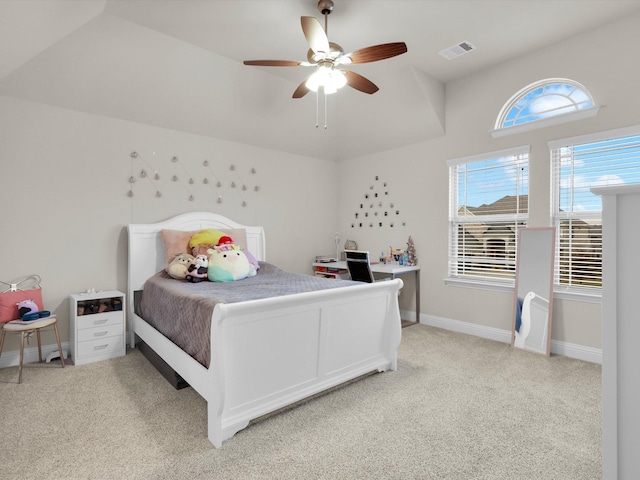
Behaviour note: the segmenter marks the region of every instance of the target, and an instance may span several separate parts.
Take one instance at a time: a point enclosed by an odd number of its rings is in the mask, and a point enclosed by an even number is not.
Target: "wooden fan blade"
[[[274,60],[246,60],[243,62],[245,65],[256,66],[278,66],[291,67],[300,66],[301,62],[296,61]]]
[[[347,84],[351,87],[355,89],[365,93],[372,94],[378,91],[379,89],[376,85],[369,80],[362,76],[354,72],[346,70],[343,70],[346,76],[347,80]]]
[[[390,43],[367,47],[345,55],[351,59],[351,64],[359,64],[373,62],[396,56],[407,52],[407,45],[403,42],[397,42],[393,43]]]
[[[294,92],[292,98],[301,98],[309,92],[310,90],[307,86],[306,88],[306,83],[307,79],[305,79],[297,88]]]
[[[302,29],[306,39],[311,49],[315,52],[323,52],[328,54],[330,51],[329,41],[325,32],[319,21],[314,17],[308,17],[302,16],[301,21]]]

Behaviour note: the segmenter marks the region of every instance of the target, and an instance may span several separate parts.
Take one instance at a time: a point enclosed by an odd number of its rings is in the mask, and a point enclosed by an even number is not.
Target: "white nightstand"
[[[125,325],[126,297],[124,293],[115,290],[92,293],[71,294],[70,299],[70,319],[71,325],[70,340],[71,354],[74,364],[79,365],[126,355]]]

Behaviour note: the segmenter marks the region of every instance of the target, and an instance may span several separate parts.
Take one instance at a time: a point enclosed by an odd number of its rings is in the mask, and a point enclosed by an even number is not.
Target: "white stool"
[[[19,378],[18,383],[22,383],[22,373],[24,353],[24,344],[25,336],[32,334],[35,330],[37,337],[39,360],[42,364],[41,337],[40,333],[41,329],[52,326],[55,332],[62,368],[64,368],[64,357],[57,326],[57,319],[55,315],[27,322],[18,320],[5,323],[2,328],[2,333],[0,339],[0,356],[1,354],[6,333],[21,333],[21,338],[19,368]]]

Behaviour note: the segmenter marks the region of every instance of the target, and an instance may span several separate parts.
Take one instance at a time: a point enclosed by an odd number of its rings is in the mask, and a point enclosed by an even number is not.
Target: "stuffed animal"
[[[234,240],[231,237],[224,235],[218,240],[217,245],[218,246],[229,244],[234,244]]]
[[[209,258],[208,278],[212,281],[217,282],[228,282],[242,279],[256,275],[256,269],[249,261],[247,257],[237,244],[222,244],[208,250]]]
[[[220,238],[225,235],[222,231],[213,229],[205,229],[193,234],[189,242],[189,247],[193,249],[196,245],[209,245],[209,246],[218,244]]]
[[[222,231],[214,229],[204,229],[192,235],[192,236],[189,242],[189,248],[191,249],[191,253],[194,257],[198,255],[207,255],[207,250],[218,244],[221,238],[225,236],[225,235]]]
[[[188,273],[188,269],[194,258],[192,255],[185,253],[181,253],[175,257],[171,263],[167,266],[166,271],[172,278],[177,279],[185,279]]]
[[[260,267],[259,262],[249,250],[244,250],[244,252],[248,259],[253,269],[257,271]]]
[[[199,239],[195,240],[196,234],[192,239],[191,243],[196,241],[201,242],[209,241],[213,243],[197,243],[192,246],[191,252],[193,256],[208,254],[207,251],[216,245],[233,244],[234,240],[230,236],[224,235],[220,232],[213,230],[199,232]],[[208,235],[202,235],[206,232],[215,232]],[[221,236],[217,237],[219,233]]]
[[[30,299],[17,302],[18,311],[19,315],[22,320],[28,321],[50,316],[50,312],[45,310],[40,310],[35,301]]]
[[[186,279],[187,280],[193,283],[197,283],[207,279],[208,277],[208,259],[207,255],[197,255],[194,259],[189,266],[187,270]]]
[[[243,250],[243,251],[252,267],[256,272],[260,268],[259,263],[251,253],[247,250]],[[233,244],[236,242],[230,237],[225,235],[219,238],[217,245],[219,247],[223,245]],[[257,273],[252,273],[250,272],[249,276],[253,276]]]

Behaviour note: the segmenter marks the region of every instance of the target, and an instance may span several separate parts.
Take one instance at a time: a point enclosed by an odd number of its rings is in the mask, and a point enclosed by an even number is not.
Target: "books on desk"
[[[316,263],[328,263],[335,262],[338,260],[334,257],[328,256],[316,256]]]

